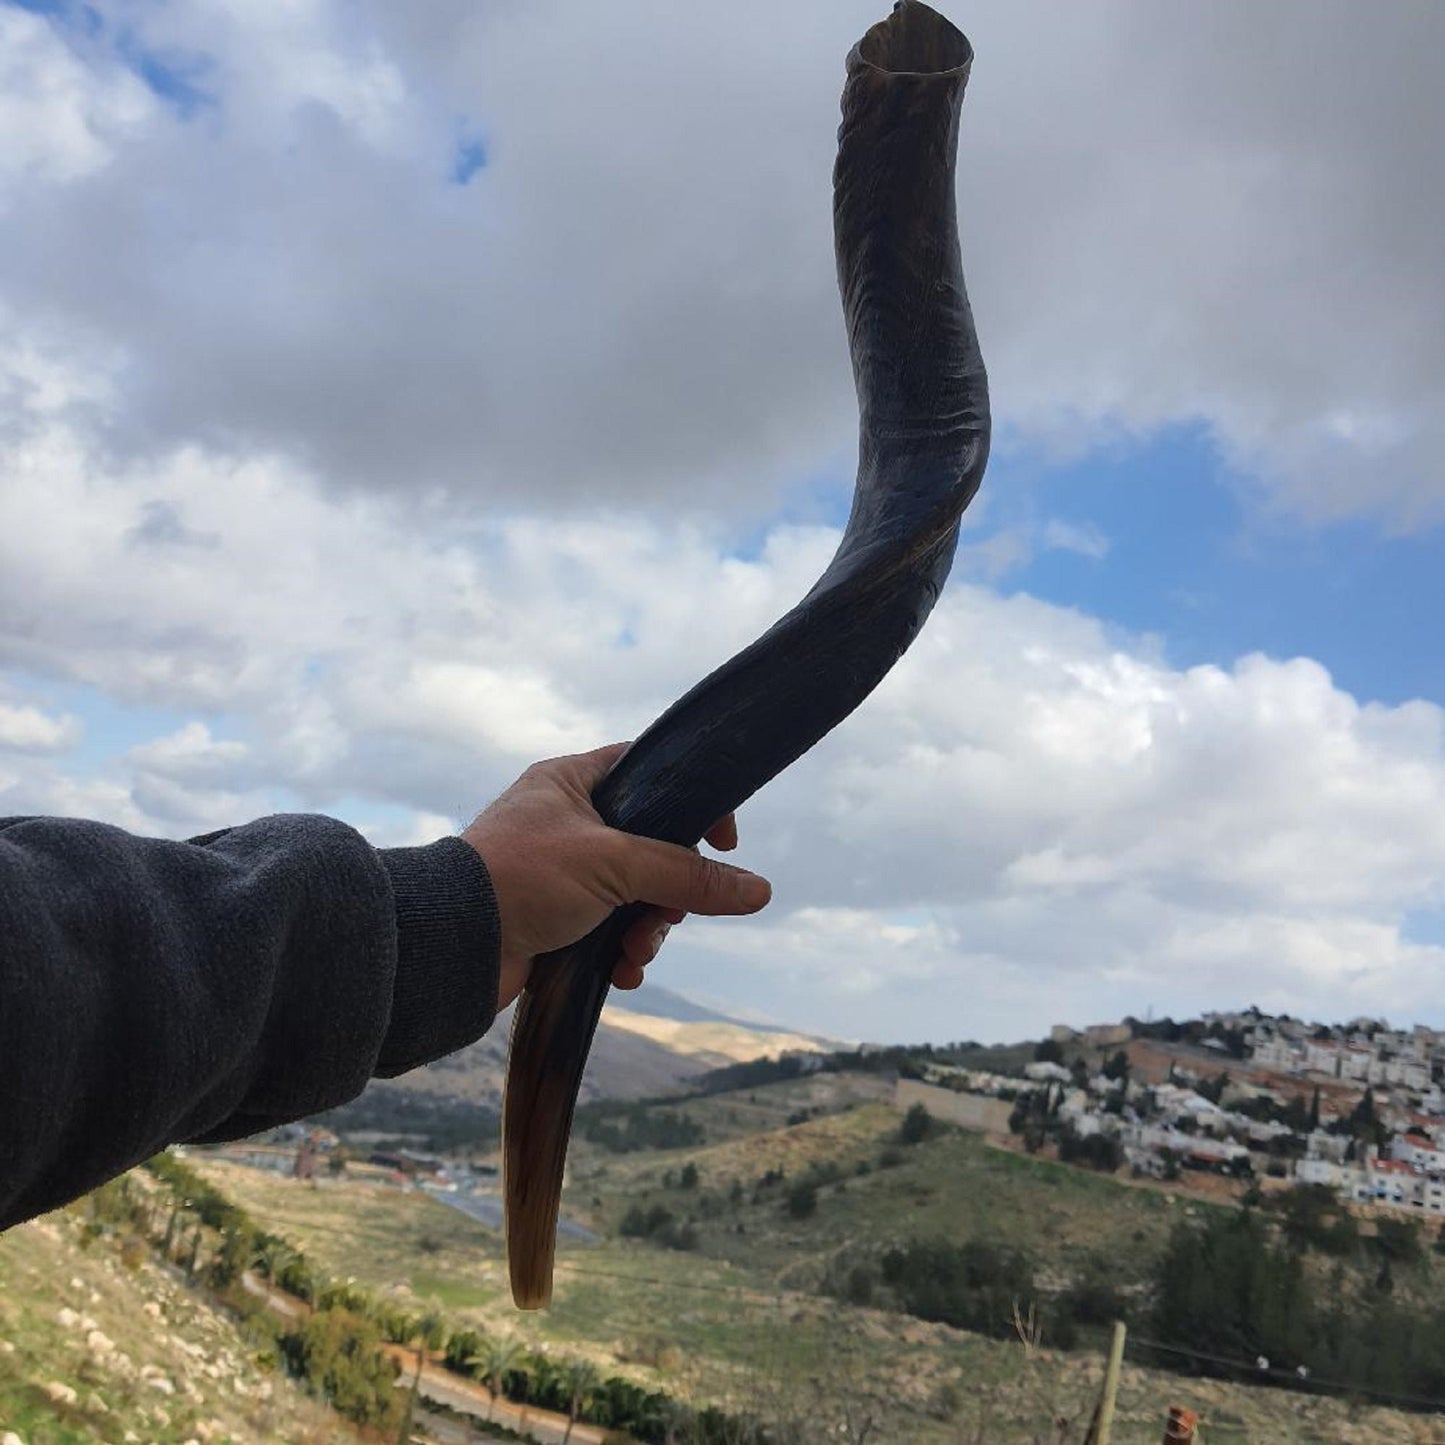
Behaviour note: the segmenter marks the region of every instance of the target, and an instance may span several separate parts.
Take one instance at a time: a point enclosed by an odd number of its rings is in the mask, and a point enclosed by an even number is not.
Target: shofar
[[[807,596],[763,636],[692,689],[647,729],[599,786],[592,800],[604,821],[620,829],[687,846],[810,748],[866,697],[908,647],[937,600],[953,560],[961,514],[976,491],[986,465],[990,426],[987,387],[960,264],[953,178],[960,108],[972,59],[970,43],[954,26],[917,0],[902,0],[890,18],[871,28],[848,56],[834,185],[835,248],[860,412],[860,460],[851,516],[835,558]],[[503,1163],[511,1284],[517,1306],[536,1309],[549,1301],[566,1149],[581,1078],[625,928],[637,909],[621,909],[589,936],[540,965],[517,1007],[505,1095]]]

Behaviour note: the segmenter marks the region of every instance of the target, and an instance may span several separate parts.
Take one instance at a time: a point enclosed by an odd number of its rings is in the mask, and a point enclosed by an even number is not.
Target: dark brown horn
[[[809,594],[762,637],[694,687],[643,734],[594,792],[595,807],[611,826],[689,846],[850,714],[903,654],[935,604],[953,560],[961,514],[979,486],[987,459],[990,427],[987,387],[960,264],[953,174],[960,108],[972,58],[970,43],[951,23],[917,0],[902,0],[848,55],[834,184],[835,244],[839,279],[860,409],[860,460],[851,514],[839,550]],[[624,932],[636,909],[621,909],[585,939],[540,964],[516,1011],[504,1105],[504,1184],[511,1283],[518,1307],[539,1308],[550,1300],[557,1220],[568,1139],[581,1078]]]

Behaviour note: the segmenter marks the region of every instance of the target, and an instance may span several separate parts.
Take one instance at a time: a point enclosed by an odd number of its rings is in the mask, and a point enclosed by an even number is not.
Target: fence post
[[[1112,1426],[1126,1334],[1126,1325],[1121,1321],[1115,1321],[1099,1408],[1096,1437],[1098,1445],[1110,1445]]]
[[[1197,1413],[1183,1407],[1171,1406],[1162,1445],[1193,1445],[1198,1418]]]

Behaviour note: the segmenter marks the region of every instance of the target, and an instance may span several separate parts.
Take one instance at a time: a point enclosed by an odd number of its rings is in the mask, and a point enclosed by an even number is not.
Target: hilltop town
[[[966,1126],[996,1131],[1004,1124],[1032,1152],[1056,1149],[1061,1159],[1109,1171],[1127,1166],[1135,1175],[1173,1181],[1188,1171],[1229,1177],[1263,1187],[1291,1183],[1328,1188],[1343,1202],[1424,1216],[1445,1217],[1445,1032],[1418,1025],[1404,1030],[1364,1017],[1344,1024],[1314,1023],[1253,1009],[1214,1013],[1187,1022],[1126,1020],[1079,1029],[1060,1024],[1033,1048],[1033,1059],[1009,1070],[983,1070],[931,1059],[922,1066],[922,1082],[903,1086],[910,1100]]]

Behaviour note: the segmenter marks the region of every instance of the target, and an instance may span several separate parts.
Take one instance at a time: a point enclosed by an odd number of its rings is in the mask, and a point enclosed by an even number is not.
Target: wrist
[[[457,1050],[484,1034],[496,1016],[500,967],[500,924],[490,877],[481,856],[458,838],[445,838],[424,847],[379,850],[378,855],[391,883],[396,920],[396,961],[390,1021],[375,1073],[391,1077]]]

